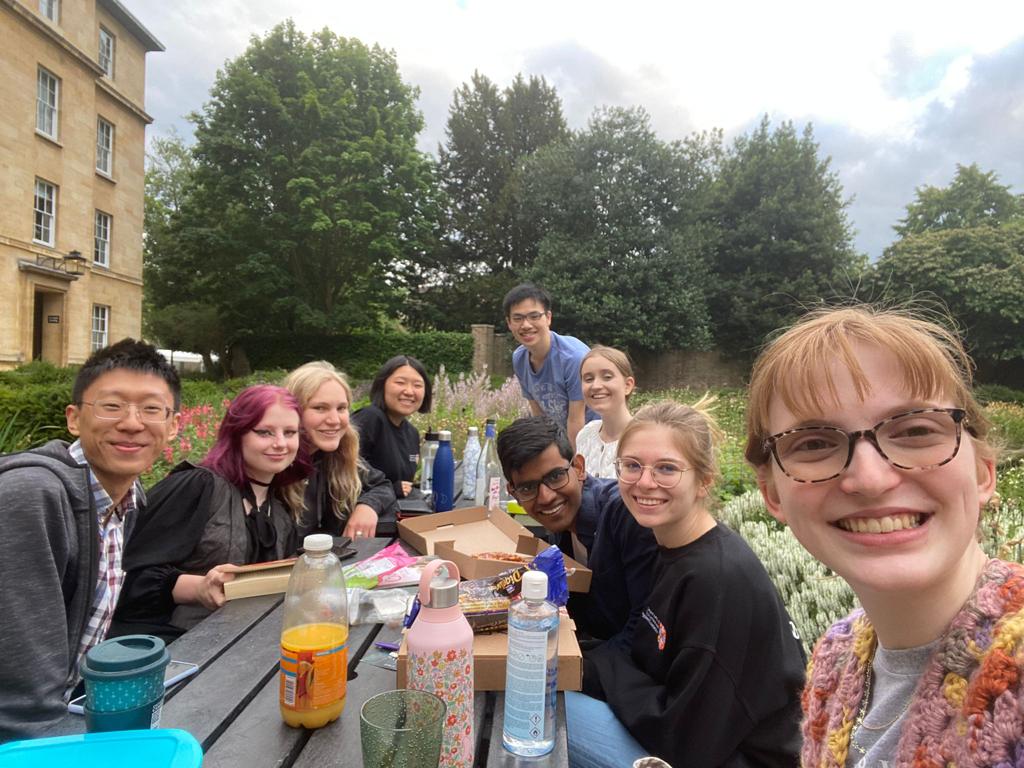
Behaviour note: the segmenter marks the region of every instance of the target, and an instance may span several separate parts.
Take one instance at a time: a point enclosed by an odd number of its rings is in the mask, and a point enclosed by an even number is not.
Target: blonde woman
[[[365,465],[360,458],[359,435],[350,423],[351,389],[347,379],[328,362],[317,361],[304,364],[289,374],[284,385],[298,400],[302,413],[302,439],[313,461],[314,470],[304,491],[298,488],[289,490],[291,505],[304,510],[299,533],[319,532],[356,537],[374,537],[380,515],[394,515],[396,501],[392,485],[382,472]]]
[[[601,418],[587,422],[576,436],[576,452],[584,457],[586,472],[593,477],[615,479],[615,460],[619,439],[632,416],[627,402],[635,389],[635,380],[629,359],[625,353],[612,347],[596,345],[582,359],[580,371],[583,395],[586,406]]]

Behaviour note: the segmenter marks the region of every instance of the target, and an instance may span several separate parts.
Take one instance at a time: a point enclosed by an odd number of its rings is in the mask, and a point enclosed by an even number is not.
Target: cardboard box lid
[[[452,561],[458,566],[461,576],[467,580],[494,576],[515,566],[507,562],[475,558],[475,554],[500,551],[535,555],[551,546],[536,537],[525,527],[503,512],[491,511],[484,507],[471,507],[399,521],[399,537],[423,554],[433,554]],[[585,592],[589,590],[592,572],[569,556],[564,556],[566,570],[569,574],[567,581],[570,591]]]

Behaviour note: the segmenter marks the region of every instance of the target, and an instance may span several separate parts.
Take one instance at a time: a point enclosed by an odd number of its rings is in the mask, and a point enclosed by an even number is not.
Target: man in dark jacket
[[[652,532],[638,525],[621,500],[616,481],[593,478],[586,474],[583,456],[575,455],[563,428],[548,415],[520,418],[501,432],[497,440],[497,449],[510,494],[516,498],[528,514],[556,536],[558,545],[562,551],[588,567],[593,573],[589,592],[585,595],[573,594],[568,609],[577,626],[584,649],[598,642],[608,641],[624,650],[629,650],[634,627],[649,593],[657,546]]]
[[[179,427],[180,385],[176,372],[152,346],[128,338],[94,353],[79,371],[66,412],[67,427],[76,442],[53,441],[37,449],[0,457],[0,509],[4,530],[0,548],[0,742],[39,734],[66,714],[66,703],[79,678],[79,665],[86,652],[106,636],[124,576],[120,563],[124,544],[144,499],[136,478],[150,466]]]

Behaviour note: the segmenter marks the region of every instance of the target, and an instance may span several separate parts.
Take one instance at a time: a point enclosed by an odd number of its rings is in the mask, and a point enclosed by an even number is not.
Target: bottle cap
[[[439,435],[439,440],[443,442],[451,442],[451,432],[448,430],[440,430]]]
[[[443,578],[445,579],[433,581],[430,586],[430,607],[438,609],[449,608],[458,604],[459,598],[459,581],[453,578]]]
[[[438,433],[434,431],[431,426],[426,433],[424,440],[428,442],[431,441],[438,442]]]
[[[469,435],[478,435],[479,431],[478,427],[474,426],[469,426],[468,431]]]
[[[492,417],[486,419],[485,425],[489,424],[496,425],[497,421],[496,418]]]
[[[303,547],[306,552],[321,552],[330,551],[333,547],[333,537],[327,534],[310,534],[305,537],[303,541]]]
[[[548,579],[547,574],[542,571],[534,570],[529,570],[523,575],[521,593],[524,599],[543,600],[547,598],[548,586]]]

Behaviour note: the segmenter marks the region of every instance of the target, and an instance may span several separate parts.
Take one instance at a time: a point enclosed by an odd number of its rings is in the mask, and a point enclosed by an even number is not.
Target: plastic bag
[[[392,544],[364,560],[344,566],[343,571],[347,586],[365,589],[371,589],[377,586],[381,575],[385,575],[417,562],[418,556],[407,554],[398,541]]]
[[[380,589],[370,590],[357,587],[347,589],[348,597],[348,617],[350,625],[383,623],[392,628],[399,628],[414,597],[414,592],[403,589]]]

